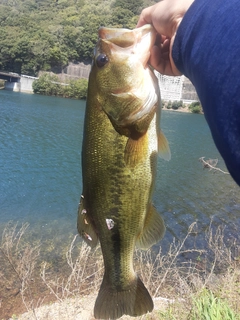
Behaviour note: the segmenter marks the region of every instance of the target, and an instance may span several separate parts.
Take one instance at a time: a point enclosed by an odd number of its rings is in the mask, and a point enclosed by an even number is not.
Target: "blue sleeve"
[[[195,87],[202,105],[206,119],[210,128],[214,141],[219,151],[223,158],[230,173],[236,182],[240,185],[240,0],[195,0],[185,15],[178,29],[174,43],[172,53],[173,59],[178,69],[191,80]]]

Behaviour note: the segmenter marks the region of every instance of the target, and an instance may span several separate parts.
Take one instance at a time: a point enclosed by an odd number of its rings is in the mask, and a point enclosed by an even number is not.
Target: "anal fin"
[[[80,201],[78,209],[78,213],[77,228],[80,235],[87,244],[92,248],[96,247],[96,246],[98,242],[98,237],[93,225],[89,217],[85,204],[85,200],[83,195],[82,194]]]
[[[145,221],[143,229],[137,240],[136,244],[139,248],[143,249],[147,249],[162,239],[164,235],[165,231],[165,227],[164,222],[162,218],[158,212],[157,212],[155,207],[151,204],[149,207]]]

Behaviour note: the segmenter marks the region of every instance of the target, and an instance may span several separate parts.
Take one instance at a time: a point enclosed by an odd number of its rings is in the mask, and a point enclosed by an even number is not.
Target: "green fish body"
[[[93,65],[90,75],[85,118],[82,152],[82,166],[83,188],[78,215],[78,231],[83,238],[91,247],[95,247],[99,239],[103,255],[105,271],[102,284],[95,304],[94,315],[97,319],[116,319],[125,314],[132,316],[139,316],[153,310],[153,301],[146,288],[135,272],[133,266],[133,255],[136,245],[141,248],[147,248],[160,240],[165,232],[164,222],[153,206],[151,200],[156,174],[158,151],[166,158],[169,158],[169,151],[167,142],[159,127],[160,113],[160,95],[156,77],[147,65],[151,48],[155,40],[155,31],[148,25],[141,28],[132,30],[100,28],[99,33],[99,40],[95,50]]]

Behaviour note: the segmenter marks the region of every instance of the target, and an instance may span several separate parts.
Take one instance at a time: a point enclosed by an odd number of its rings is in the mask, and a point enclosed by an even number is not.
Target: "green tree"
[[[112,0],[108,1],[102,0],[60,0],[57,2],[54,0],[0,0],[0,68],[4,70],[32,75],[36,75],[41,70],[51,70],[60,69],[70,61],[90,61],[94,47],[98,38],[98,30],[100,26],[108,26],[134,28],[135,26],[141,9],[154,1],[150,0],[139,0],[128,1],[124,0]]]
[[[59,81],[58,77],[55,75],[51,75],[47,73],[45,73],[36,80],[34,81],[32,86],[33,88],[34,93],[38,94],[49,95],[56,95],[54,96],[60,95],[61,89],[59,83],[58,84]]]
[[[45,73],[38,78],[40,79],[35,80],[33,83],[33,89],[34,93],[38,94],[47,95],[62,96],[62,97],[78,99],[86,99],[87,94],[88,82],[86,79],[71,80],[68,84],[60,84],[57,76],[53,74]]]
[[[71,80],[68,86],[64,86],[64,91],[63,96],[69,98],[82,99],[86,99],[87,95],[88,81],[85,79],[80,79],[76,80]]]
[[[173,101],[172,105],[172,109],[176,110],[183,106],[183,101],[179,100],[181,101]]]
[[[143,0],[131,0],[133,1],[125,0],[115,0],[113,4],[113,8],[120,8],[128,10],[134,15],[139,15],[143,6]]]
[[[203,113],[202,107],[199,101],[194,101],[196,102],[192,102],[189,107],[189,110],[193,113]]]
[[[110,23],[112,27],[125,28],[131,28],[132,26],[132,20],[134,17],[134,15],[130,10],[119,7],[113,9],[112,17],[110,21]]]
[[[55,46],[50,49],[50,53],[49,60],[51,67],[62,67],[68,63],[68,58],[64,50],[61,50],[61,47],[57,46]]]

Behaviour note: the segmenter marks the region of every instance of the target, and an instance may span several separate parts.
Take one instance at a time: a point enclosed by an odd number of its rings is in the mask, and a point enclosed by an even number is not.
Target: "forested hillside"
[[[69,61],[90,61],[93,48],[97,40],[97,31],[100,26],[105,26],[134,28],[138,19],[138,16],[143,7],[156,3],[154,0],[77,0],[0,0],[0,70],[10,71],[30,75],[37,75],[40,69],[46,71],[60,69],[67,65]]]

